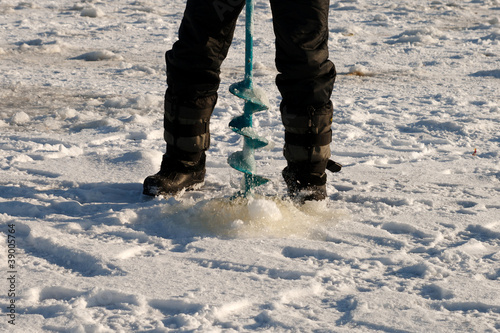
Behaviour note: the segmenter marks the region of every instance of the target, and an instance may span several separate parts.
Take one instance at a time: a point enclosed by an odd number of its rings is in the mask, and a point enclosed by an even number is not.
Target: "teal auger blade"
[[[245,181],[252,186],[250,188],[261,185],[265,184],[270,180],[266,178],[253,173],[255,169],[255,159],[253,155],[246,155],[244,151],[239,151],[230,155],[228,159],[230,166],[239,171],[245,173]],[[249,179],[253,179],[249,182],[248,181]]]
[[[245,174],[245,178],[242,185],[243,189],[231,197],[231,200],[235,200],[248,197],[247,196],[249,191],[254,188],[269,182],[269,179],[256,175],[251,175]]]
[[[233,153],[229,156],[228,161],[229,165],[235,169],[246,174],[253,174],[253,173],[255,169],[255,160],[253,156],[249,156],[242,151],[238,151]]]
[[[258,149],[264,147],[268,145],[268,140],[263,137],[258,135],[252,127],[246,127],[247,121],[244,115],[234,118],[229,124],[229,126],[234,132],[243,136],[246,138],[246,144],[252,149]]]
[[[254,89],[253,82],[253,0],[247,0],[246,5],[246,35],[245,58],[245,80],[232,84],[229,89],[231,93],[245,100],[244,111],[243,115],[234,118],[229,125],[234,132],[244,136],[244,140],[243,151],[239,151],[234,153],[229,156],[228,161],[229,165],[235,169],[244,173],[244,180],[242,183],[242,189],[239,193],[239,196],[245,196],[249,193],[256,187],[268,182],[269,180],[263,177],[254,174],[256,167],[254,154],[254,150],[265,146],[268,144],[267,140],[257,134],[253,129],[252,115],[256,112],[267,109],[267,99],[264,93],[259,89]]]
[[[248,188],[253,188],[262,185],[266,184],[270,180],[266,178],[258,175],[252,175],[246,175],[245,180],[245,186]]]
[[[246,81],[242,81],[232,84],[229,88],[230,92],[236,96],[241,98],[245,100],[245,108],[248,107],[247,103],[250,102],[251,104],[251,114],[256,112],[261,111],[268,109],[268,103],[267,98],[263,92],[259,89],[247,86],[248,83]]]

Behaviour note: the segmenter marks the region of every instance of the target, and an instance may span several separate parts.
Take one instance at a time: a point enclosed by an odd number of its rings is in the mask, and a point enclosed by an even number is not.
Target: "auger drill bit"
[[[231,93],[245,100],[243,115],[233,118],[229,125],[232,130],[244,137],[243,150],[231,154],[228,159],[230,166],[239,171],[244,173],[244,179],[242,186],[241,195],[246,196],[253,191],[254,188],[269,181],[269,180],[261,176],[255,175],[256,165],[254,151],[267,145],[268,143],[266,139],[260,136],[254,131],[252,117],[254,113],[268,108],[265,101],[266,99],[262,91],[253,87],[253,15],[254,7],[253,0],[246,0],[246,23],[245,46],[245,76],[243,81],[231,85],[229,89]]]

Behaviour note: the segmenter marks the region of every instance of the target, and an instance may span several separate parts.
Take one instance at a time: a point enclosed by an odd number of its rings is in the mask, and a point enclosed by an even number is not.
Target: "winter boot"
[[[298,164],[291,163],[281,172],[288,189],[288,194],[291,199],[298,202],[303,203],[306,201],[320,201],[326,199],[327,196],[326,185],[327,176],[325,172],[321,173],[307,171],[308,167],[301,166]],[[342,166],[339,163],[329,160],[326,168],[332,172],[339,172]]]
[[[202,152],[202,157],[196,164],[189,166],[174,158],[164,155],[160,171],[156,174],[146,178],[143,185],[143,194],[152,196],[165,195],[174,195],[183,190],[192,190],[203,184],[205,175],[205,154]]]
[[[311,173],[302,171],[298,164],[291,163],[281,172],[288,189],[288,194],[290,198],[301,202],[311,200],[315,200],[317,201],[325,199],[327,195],[326,186],[326,173]]]
[[[154,196],[162,194],[175,194],[184,189],[188,190],[193,189],[203,183],[205,174],[205,151],[209,148],[210,140],[209,121],[217,99],[217,94],[185,102],[173,99],[167,91],[165,99],[164,136],[167,145],[167,153],[164,155],[160,171],[156,174],[146,178],[143,185],[143,194]]]
[[[289,165],[283,170],[282,174],[288,189],[288,193],[291,198],[300,202],[311,200],[324,200],[327,196],[326,186],[327,176],[325,172],[327,169],[333,172],[340,172],[341,165],[329,159],[331,155],[330,149],[330,145],[332,138],[332,131],[331,129],[333,110],[332,102],[328,102],[327,104],[317,108],[309,107],[305,110],[293,109],[282,104],[281,108],[282,120],[285,127],[285,138],[284,155]]]

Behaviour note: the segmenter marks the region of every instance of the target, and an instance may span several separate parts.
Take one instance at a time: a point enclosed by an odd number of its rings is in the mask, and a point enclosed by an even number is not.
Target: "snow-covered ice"
[[[209,152],[205,188],[173,198],[144,198],[141,193],[143,179],[158,170],[164,148],[162,136],[162,107],[165,84],[164,53],[175,40],[186,1],[25,1],[1,0],[0,5],[0,245],[0,309],[0,331],[11,332],[222,332],[242,331],[351,332],[500,332],[500,24],[499,0],[445,1],[404,0],[388,2],[369,0],[332,1],[330,13],[330,55],[339,73],[332,98],[335,107],[332,148],[335,160],[345,165],[341,173],[328,176],[329,201],[298,207],[280,198],[286,193],[279,171],[286,165],[282,156],[283,132],[278,109],[280,98],[275,82],[273,22],[268,1],[256,0],[255,45],[256,68],[254,84],[266,92],[271,109],[254,115],[255,130],[270,141],[268,146],[256,152],[258,173],[270,179],[250,200],[229,200],[240,188],[241,174],[227,166],[227,157],[242,147],[241,137],[228,128],[229,120],[242,113],[243,101],[228,92],[229,85],[244,79],[244,13],[240,19],[232,47],[223,68],[219,100],[212,119],[212,146]],[[16,236],[14,298],[9,296],[8,236]],[[15,327],[8,323],[12,299],[16,307]]]

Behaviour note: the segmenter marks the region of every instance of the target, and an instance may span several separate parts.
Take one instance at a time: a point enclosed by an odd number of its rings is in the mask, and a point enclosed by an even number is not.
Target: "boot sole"
[[[204,185],[204,181],[202,181],[185,187],[179,190],[174,192],[174,191],[171,192],[163,191],[158,187],[152,187],[144,188],[143,190],[143,194],[148,196],[152,196],[154,197],[162,195],[165,196],[175,196],[186,191],[192,191],[200,189]]]

